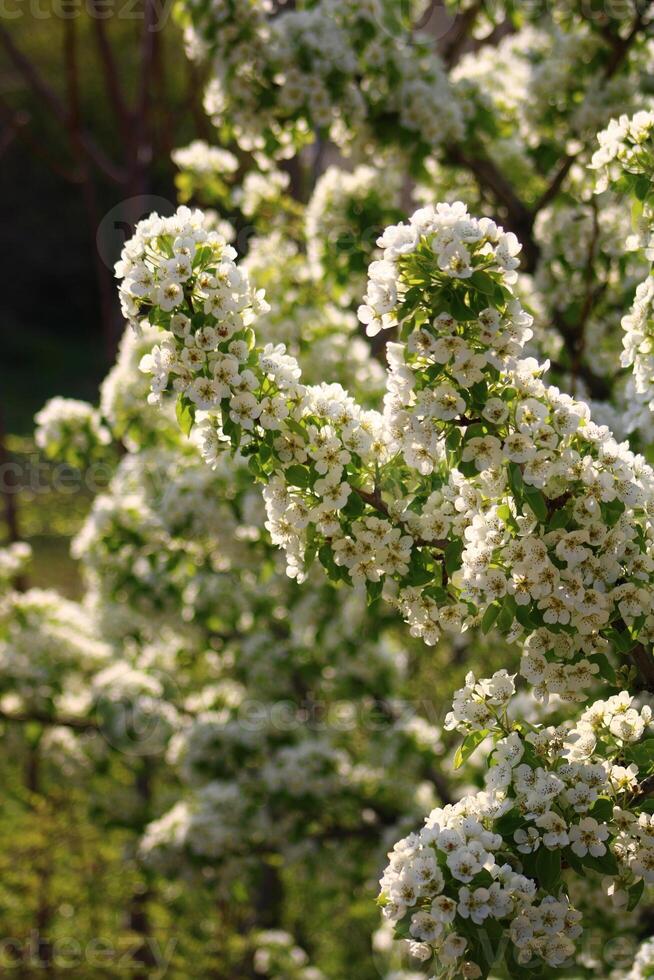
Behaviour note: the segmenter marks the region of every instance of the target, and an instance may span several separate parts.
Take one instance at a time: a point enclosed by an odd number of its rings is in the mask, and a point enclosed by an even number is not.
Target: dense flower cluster
[[[102,455],[103,448],[111,442],[111,433],[102,423],[99,412],[86,402],[68,398],[56,397],[47,402],[35,418],[36,426],[35,439],[37,446],[50,458],[64,459],[73,466],[83,466],[92,460],[94,456]]]
[[[654,975],[654,939],[648,939],[641,945],[636,954],[632,968],[626,973],[621,975],[622,980],[646,980]]]
[[[424,35],[411,24],[434,5],[373,0],[183,0],[178,7],[190,56],[210,62],[206,106],[227,149],[198,140],[173,153],[180,199],[217,208],[140,221],[116,268],[128,330],[96,408],[56,398],[37,416],[37,443],[48,456],[81,466],[102,455],[115,471],[72,546],[88,588],[83,607],[42,590],[17,591],[27,551],[19,544],[0,551],[0,714],[58,720],[40,744],[69,772],[89,761],[72,732],[90,721],[122,755],[163,755],[180,782],[150,805],[139,856],[153,868],[210,884],[228,905],[266,893],[266,877],[324,868],[365,867],[430,809],[424,828],[396,843],[381,881],[385,952],[391,935],[407,941],[409,955],[434,977],[543,976],[562,967],[580,975],[606,975],[604,954],[579,941],[601,905],[631,929],[639,901],[654,881],[652,690],[654,625],[654,477],[644,445],[654,429],[654,281],[643,267],[654,260],[653,138],[651,13],[644,4],[582,5],[556,0],[535,14],[533,5],[447,1]],[[452,651],[457,671],[470,648],[493,665],[465,674],[442,728],[401,708],[412,641],[395,633],[400,616],[414,639]],[[258,930],[246,939],[248,970],[278,980],[322,980],[290,933]],[[448,785],[432,761],[450,751],[466,785]],[[652,942],[644,943],[627,978],[654,976]],[[600,198],[587,187],[591,133],[625,109],[602,133],[591,164]],[[355,156],[351,173],[330,165],[309,190],[333,150]],[[622,319],[624,373],[614,382],[617,320]],[[388,958],[388,980],[418,980]],[[398,212],[412,199],[425,204],[403,223]],[[620,194],[633,197],[632,228]],[[505,227],[483,216],[490,203]],[[282,173],[274,163],[298,155]]]
[[[215,74],[206,93],[206,107],[216,124],[233,136],[243,149],[289,157],[318,130],[344,148],[365,146],[371,137],[386,143],[416,144],[430,148],[463,134],[463,113],[449,85],[439,57],[431,50],[427,37],[418,38],[405,29],[397,37],[385,27],[389,15],[382,0],[362,4],[351,0],[324,0],[268,17],[270,6],[263,0],[248,4],[224,0],[209,7],[193,1],[185,4],[181,17],[187,33],[187,46],[191,57],[210,57]]]
[[[99,669],[105,666],[110,656],[110,647],[98,638],[93,622],[83,608],[53,591],[33,588],[25,592],[8,591],[0,600],[0,692],[3,709],[12,711],[31,710],[85,716],[90,706],[89,680]]]
[[[607,127],[598,134],[599,147],[593,155],[590,166],[597,171],[596,189],[600,193],[618,182],[624,173],[636,176],[647,175],[651,173],[654,160],[652,154],[652,131],[654,127],[654,112],[642,111],[630,117],[625,114],[616,119],[612,119]]]
[[[309,958],[306,952],[296,944],[292,936],[288,933],[281,930],[267,930],[259,933],[254,939],[257,947],[254,958],[254,973],[264,975],[272,980],[324,980],[324,974],[319,970],[309,965]]]
[[[0,549],[0,593],[4,592],[6,588],[10,586],[13,580],[22,574],[30,560],[31,556],[31,548],[26,544],[22,542],[16,542],[8,546]]]
[[[120,291],[122,309],[126,318],[136,324],[146,317],[156,325],[168,328],[184,346],[177,358],[175,340],[169,338],[153,349],[149,359],[158,379],[152,394],[157,401],[172,372],[175,377],[174,386],[201,409],[217,405],[230,380],[243,385],[236,396],[233,411],[237,416],[249,401],[248,376],[241,378],[238,368],[249,357],[244,331],[257,313],[265,308],[262,298],[252,293],[247,281],[234,262],[236,252],[219,232],[208,230],[202,212],[181,207],[171,219],[152,216],[138,224],[134,237],[127,243],[116,271],[123,280]],[[228,356],[215,359],[209,356],[215,352],[219,341],[229,340],[232,344]],[[194,328],[201,320],[202,330]]]
[[[119,345],[115,363],[103,381],[100,390],[100,412],[112,434],[129,452],[136,452],[142,447],[167,445],[173,441],[178,429],[172,400],[151,404],[146,400],[150,390],[149,380],[139,369],[140,362],[151,353],[161,337],[160,330],[148,324],[144,324],[138,333],[130,329],[125,330]]]
[[[626,243],[632,248],[641,248],[650,265],[654,259],[654,199],[652,195],[651,175],[654,170],[654,112],[641,112],[630,118],[625,115],[611,121],[607,129],[598,135],[600,146],[593,156],[591,166],[597,172],[596,189],[599,193],[610,187],[631,194],[634,200],[632,215],[636,223],[635,232]],[[648,276],[638,285],[630,311],[622,317],[623,341],[621,365],[632,370],[631,383],[627,390],[632,397],[628,413],[631,428],[639,426],[648,430],[654,399],[654,357],[652,353],[654,341],[654,280],[650,269]]]
[[[371,330],[401,324],[406,344],[389,344],[389,373],[383,414],[363,409],[337,385],[303,386],[296,362],[279,346],[248,353],[248,392],[241,393],[236,360],[220,396],[226,405],[206,422],[217,447],[225,434],[254,453],[266,481],[267,527],[274,541],[286,549],[290,575],[303,577],[311,534],[322,563],[337,576],[369,588],[387,580],[387,594],[398,602],[414,634],[433,644],[442,632],[472,625],[482,613],[486,629],[495,622],[503,631],[529,636],[521,671],[544,697],[551,692],[579,699],[606,662],[595,654],[607,648],[616,614],[645,638],[650,630],[651,530],[647,515],[653,484],[650,467],[590,420],[588,407],[544,383],[537,362],[519,357],[531,321],[511,291],[519,245],[489,220],[476,221],[459,204],[419,211],[410,224],[388,228],[380,240],[385,258],[372,264],[367,300],[360,314]],[[404,471],[404,498],[385,500],[386,478],[391,488],[399,460]]]
[[[650,774],[653,765],[644,738],[651,724],[652,712],[648,705],[639,708],[626,692],[589,706],[577,722],[557,727],[508,722],[507,710],[514,689],[513,678],[502,671],[477,683],[471,673],[466,679],[466,688],[457,693],[447,725],[467,735],[462,749],[467,756],[488,734],[494,737],[485,790],[430,814],[422,831],[396,844],[381,882],[381,903],[386,917],[396,924],[396,935],[407,937],[415,956],[428,961],[434,954],[439,965],[438,976],[485,976],[493,961],[480,939],[480,933],[492,938],[493,920],[503,922],[514,948],[509,960],[531,967],[540,958],[551,966],[562,966],[573,954],[582,916],[569,905],[563,868],[583,873],[583,867],[610,877],[613,900],[619,905],[633,904],[654,877],[651,866],[652,818],[647,812],[639,812],[639,782]]]
[[[358,315],[372,334],[395,327],[402,341],[387,344],[389,368],[383,411],[365,409],[338,384],[304,385],[299,366],[281,344],[256,347],[256,338],[244,344],[249,398],[237,414],[238,379],[227,379],[217,406],[189,417],[213,466],[225,441],[239,448],[264,486],[268,533],[286,552],[289,575],[304,580],[315,554],[331,577],[365,589],[372,600],[383,594],[401,609],[414,634],[434,644],[443,632],[495,627],[523,646],[520,670],[539,698],[584,701],[600,683],[616,684],[616,657],[651,639],[653,473],[645,462],[591,420],[589,407],[541,380],[545,367],[522,355],[532,324],[514,291],[520,247],[516,238],[488,219],[477,220],[458,203],[420,209],[407,224],[388,227],[378,242],[383,256],[371,264],[368,291]],[[574,725],[546,729],[509,722],[508,707],[515,690],[515,677],[504,670],[481,682],[469,673],[445,725],[465,735],[460,762],[489,734],[495,739],[484,791],[433,813],[420,837],[399,844],[382,884],[385,908],[420,959],[436,953],[441,976],[486,968],[477,927],[508,933],[517,967],[539,958],[556,967],[573,955],[580,919],[563,891],[562,867],[588,867],[612,879],[614,896],[634,903],[650,877],[650,817],[636,806],[640,784],[650,775],[649,751],[637,749],[652,715],[624,692],[592,705]],[[228,356],[230,337],[216,341],[215,357]],[[288,785],[294,761],[268,789]],[[189,344],[175,336],[175,357]]]
[[[238,160],[236,156],[223,148],[212,146],[202,140],[195,140],[187,146],[177,149],[172,152],[172,160],[181,170],[188,170],[200,175],[220,175],[234,173],[238,168]]]
[[[365,274],[376,245],[376,239],[386,225],[398,218],[402,179],[399,169],[389,166],[382,168],[361,165],[350,174],[335,166],[329,167],[317,182],[306,212],[306,235],[308,256],[316,279],[327,276],[337,284],[346,287],[349,295],[359,295],[365,283]]]

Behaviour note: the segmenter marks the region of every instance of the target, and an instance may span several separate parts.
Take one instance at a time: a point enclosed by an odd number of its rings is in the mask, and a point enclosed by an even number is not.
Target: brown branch
[[[101,215],[94,181],[84,149],[81,125],[81,112],[79,78],[77,55],[77,34],[74,20],[68,18],[64,23],[64,63],[69,111],[67,115],[67,127],[72,150],[77,157],[80,174],[80,184],[90,235],[95,236],[101,220]],[[118,333],[118,314],[112,276],[103,261],[93,240],[92,251],[99,294],[105,353],[109,364],[113,361]]]
[[[7,445],[3,414],[0,407],[0,479],[4,501],[4,513],[7,532],[7,538],[10,545],[21,541],[18,510],[18,501],[20,488],[15,476]],[[14,588],[18,591],[25,591],[27,587],[27,579],[22,575],[18,575],[13,582]]]
[[[646,691],[654,692],[654,658],[651,651],[647,650],[642,644],[638,644],[629,651],[629,655],[644,685]]]
[[[650,775],[640,783],[637,794],[633,801],[636,804],[654,795],[654,775]]]
[[[132,118],[124,96],[114,55],[107,33],[105,20],[101,13],[100,0],[90,0],[92,18],[94,25],[96,42],[104,76],[106,89],[119,127],[124,145],[128,145],[131,137]]]
[[[7,712],[0,709],[0,721],[22,724],[38,723],[50,727],[63,727],[80,732],[99,731],[98,723],[90,719],[78,718],[71,716],[62,716],[56,717],[40,711]]]
[[[469,8],[462,13],[457,15],[451,29],[447,33],[438,47],[438,51],[448,69],[454,67],[463,53],[477,18],[484,6],[484,0],[477,0]]]
[[[512,185],[489,156],[471,155],[460,146],[450,146],[446,154],[446,162],[455,166],[462,166],[473,174],[482,190],[488,192],[495,201],[506,210],[508,227],[517,235],[523,247],[523,271],[532,272],[536,266],[540,251],[533,234],[534,216],[528,207],[517,195]]]
[[[534,207],[534,214],[538,213],[550,203],[557,195],[576,159],[576,155],[567,155],[564,159],[551,182],[545,191],[537,201]]]
[[[475,53],[487,46],[497,46],[504,38],[516,33],[517,29],[516,24],[509,18],[507,18],[496,25],[490,33],[484,37],[480,38],[471,38],[466,48],[466,53]]]
[[[155,55],[155,48],[157,43],[158,33],[155,28],[156,15],[155,11],[154,0],[144,0],[144,15],[141,42],[141,58],[139,92],[135,109],[136,121],[141,122],[146,119],[150,95],[151,70]]]
[[[27,124],[29,117],[27,113],[21,112],[22,113],[10,114],[6,120],[6,124],[4,130],[0,136],[0,158],[3,156],[18,136],[20,129]]]
[[[30,88],[48,105],[53,114],[65,128],[69,128],[69,113],[65,105],[54,90],[43,78],[28,58],[15,45],[6,28],[0,26],[0,42],[4,47],[14,65]],[[86,155],[107,178],[120,184],[124,179],[124,172],[112,162],[89,134],[85,131],[79,130],[79,145]],[[71,21],[65,20],[65,24]]]
[[[623,38],[617,36],[615,40],[611,42],[612,52],[602,72],[603,81],[607,82],[611,79],[622,65],[627,56],[632,45],[644,25],[642,12],[636,18],[629,33]],[[555,198],[575,162],[580,154],[572,154],[565,156],[550,184],[534,206],[534,216]]]
[[[381,498],[381,493],[377,487],[373,493],[371,493],[355,487],[354,490],[357,495],[366,503],[381,513],[387,518],[390,518],[388,507]]]

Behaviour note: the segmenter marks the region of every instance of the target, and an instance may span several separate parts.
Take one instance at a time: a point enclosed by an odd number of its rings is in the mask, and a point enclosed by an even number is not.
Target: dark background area
[[[71,6],[71,18],[61,19],[61,8],[41,6],[38,18],[30,4],[15,7],[21,16],[0,20],[0,251],[4,261],[0,339],[3,351],[0,378],[3,429],[10,434],[30,434],[34,414],[53,394],[94,400],[122,329],[108,250],[115,262],[131,225],[150,211],[149,196],[175,201],[174,174],[169,151],[209,128],[201,108],[202,81],[184,55],[180,34],[168,11],[164,16],[146,0],[127,20],[118,6],[107,19],[95,16],[91,0]],[[98,227],[109,211],[110,240],[101,259],[96,242]],[[88,135],[93,144],[93,153],[83,147]],[[104,162],[119,175],[106,172]]]

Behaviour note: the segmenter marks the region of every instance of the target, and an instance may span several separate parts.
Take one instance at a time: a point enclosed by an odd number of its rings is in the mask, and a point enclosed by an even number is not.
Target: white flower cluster
[[[446,730],[456,729],[467,734],[471,731],[481,731],[492,727],[499,716],[504,713],[515,691],[514,675],[509,675],[505,669],[501,669],[490,678],[477,682],[474,673],[468,672],[465,679],[465,686],[455,693],[452,710],[446,717],[444,726]]]
[[[132,747],[137,748],[140,755],[156,755],[161,753],[180,724],[178,713],[167,697],[166,686],[155,672],[143,670],[133,666],[126,660],[119,660],[95,674],[92,684],[92,692],[95,708],[101,720],[104,738],[120,750],[129,752]]]
[[[0,593],[4,591],[15,579],[23,573],[30,560],[32,552],[28,544],[21,542],[16,542],[0,549]]]
[[[171,155],[173,161],[178,168],[191,171],[200,175],[208,175],[215,174],[221,176],[226,173],[231,174],[235,173],[238,168],[238,160],[236,156],[223,148],[212,146],[202,140],[194,140],[188,146],[176,149]]]
[[[597,171],[596,182],[596,191],[600,193],[618,182],[624,173],[637,176],[650,173],[652,169],[652,134],[654,130],[654,112],[641,111],[630,117],[624,113],[617,119],[612,119],[607,127],[598,134],[599,149],[594,152],[590,165],[593,170]]]
[[[508,929],[518,963],[528,963],[537,957],[552,966],[560,966],[574,951],[574,941],[580,934],[579,916],[564,897],[545,896],[539,899],[537,883],[496,858],[506,847],[501,835],[493,831],[493,824],[502,809],[490,796],[479,794],[432,812],[421,831],[399,842],[389,855],[390,862],[380,882],[383,913],[392,922],[405,924],[410,953],[426,961],[436,956],[436,972],[439,977],[478,976],[490,966],[473,937],[495,920]]]
[[[647,980],[654,975],[654,939],[651,938],[644,941],[640,946],[637,951],[632,968],[628,972],[619,974],[619,977],[615,980]]]
[[[357,293],[363,285],[366,269],[374,251],[378,235],[393,218],[399,207],[402,177],[399,169],[390,165],[377,167],[362,165],[350,173],[331,165],[316,183],[312,196],[307,207],[305,224],[308,256],[314,277],[327,276],[346,288],[348,296]]]
[[[268,815],[244,796],[237,782],[215,780],[198,789],[191,800],[183,800],[177,803],[164,815],[148,825],[141,841],[141,852],[148,861],[164,870],[171,865],[178,867],[178,854],[186,852],[189,859],[204,863],[208,859],[222,859],[225,855],[238,854],[243,844],[243,827],[247,826],[255,838],[268,839],[272,833]]]
[[[575,725],[569,722],[557,728],[507,721],[507,709],[514,689],[513,678],[502,671],[478,682],[469,673],[465,688],[457,692],[446,726],[464,732],[469,753],[489,734],[493,740],[484,791],[431,813],[422,831],[400,842],[389,855],[390,863],[381,880],[381,901],[385,914],[396,926],[396,935],[407,939],[414,954],[427,961],[435,954],[439,976],[477,976],[461,962],[468,960],[482,971],[490,966],[473,926],[486,928],[493,919],[502,920],[515,950],[517,964],[528,964],[536,957],[558,967],[574,954],[574,941],[581,933],[581,915],[571,909],[564,890],[562,871],[566,866],[583,872],[583,866],[607,876],[614,899],[623,892],[624,904],[654,878],[652,851],[654,817],[639,810],[639,785],[652,769],[646,741],[639,756],[637,747],[651,727],[652,711],[648,704],[639,708],[627,691],[591,705]]]
[[[169,330],[184,344],[179,353],[172,337],[166,339],[146,357],[145,364],[156,376],[152,397],[157,400],[173,374],[173,387],[201,408],[216,406],[230,383],[234,385],[234,412],[239,415],[241,403],[248,405],[250,381],[247,373],[242,377],[238,370],[248,357],[248,346],[244,339],[244,330],[264,306],[262,299],[251,292],[246,276],[235,265],[236,252],[217,231],[207,230],[203,213],[181,206],[172,218],[149,217],[137,225],[134,236],[126,245],[116,268],[116,275],[123,280],[120,287],[121,305],[126,319],[135,324],[148,319],[152,322],[156,310],[156,324]],[[228,355],[215,357],[218,343],[233,338]]]
[[[169,399],[154,405],[147,403],[151,385],[150,378],[139,370],[140,363],[157,346],[161,336],[160,330],[146,322],[141,325],[138,333],[128,327],[121,338],[115,363],[103,381],[100,390],[100,412],[115,439],[121,442],[129,452],[136,452],[142,447],[167,445],[177,441],[178,427],[174,414],[174,407]]]
[[[270,980],[325,980],[323,972],[309,965],[309,958],[307,954],[294,940],[290,934],[282,930],[266,930],[258,933],[253,939],[256,946],[253,965],[255,973],[263,975]]]
[[[286,157],[312,138],[313,131],[327,132],[339,146],[366,145],[372,135],[384,143],[418,142],[428,148],[462,136],[462,110],[449,86],[446,73],[425,38],[414,37],[408,29],[403,37],[395,37],[386,30],[384,5],[378,0],[369,0],[364,4],[350,0],[321,0],[304,9],[281,10],[269,19],[269,5],[261,0],[248,4],[225,2],[213,3],[210,9],[194,0],[188,0],[182,11],[190,56],[211,57],[215,74],[206,92],[206,109],[220,127],[227,125],[238,144],[248,150]]]
[[[72,465],[81,466],[86,464],[106,446],[111,442],[111,433],[101,420],[99,412],[87,403],[79,400],[60,397],[56,397],[49,400],[35,417],[36,428],[35,435],[36,444],[50,458],[63,458]]]
[[[645,641],[654,631],[650,601],[654,571],[649,507],[654,495],[654,474],[644,461],[590,420],[589,407],[540,380],[544,367],[519,355],[530,334],[530,320],[510,288],[516,277],[518,242],[487,219],[475,220],[459,203],[420,210],[407,225],[392,226],[381,238],[385,258],[372,264],[367,303],[360,315],[375,329],[400,323],[407,343],[389,345],[389,373],[383,414],[364,409],[337,384],[303,385],[298,366],[281,345],[255,350],[221,337],[221,321],[210,319],[215,386],[205,434],[205,456],[213,462],[225,436],[255,457],[255,473],[268,484],[264,493],[271,539],[286,550],[290,575],[303,579],[309,544],[333,577],[381,591],[398,603],[414,634],[434,644],[442,631],[466,629],[483,617],[486,630],[496,622],[503,632],[528,637],[521,671],[545,699],[551,691],[571,700],[582,699],[594,676],[608,665],[595,655],[610,650],[617,615]],[[170,339],[170,357],[175,361],[188,354],[187,339],[178,336]],[[397,472],[412,491],[397,499]],[[159,391],[165,379],[157,373],[154,386]]]
[[[73,542],[72,554],[83,562],[88,584],[112,617],[117,605],[127,605],[133,620],[150,616],[156,611],[160,618],[175,623],[181,616],[186,621],[208,617],[221,595],[225,610],[242,607],[223,575],[235,561],[244,564],[247,554],[235,539],[236,523],[229,504],[215,495],[216,476],[196,455],[163,449],[151,449],[124,456],[107,490],[96,497],[86,521]],[[216,550],[215,541],[221,540],[221,550]]]
[[[596,192],[600,193],[609,187],[630,193],[634,201],[631,215],[636,221],[636,234],[626,241],[629,248],[641,248],[650,264],[654,259],[654,197],[652,193],[652,177],[654,173],[654,112],[641,111],[630,117],[624,115],[612,120],[606,130],[598,134],[600,147],[593,156],[591,166],[596,172]],[[638,285],[631,309],[622,319],[623,339],[621,366],[632,369],[633,375],[627,393],[633,396],[627,411],[629,428],[639,427],[647,432],[648,418],[654,405],[654,281],[650,270],[646,278]]]
[[[0,693],[9,697],[14,709],[81,715],[88,711],[90,702],[89,680],[110,658],[110,647],[98,638],[92,620],[79,604],[65,599],[54,591],[32,588],[25,592],[9,592],[0,598]]]
[[[363,304],[359,309],[359,317],[369,336],[375,336],[380,330],[397,326],[401,319],[402,302],[407,292],[407,285],[401,276],[413,256],[418,265],[422,255],[437,264],[433,274],[445,278],[470,279],[476,270],[485,272],[498,271],[504,273],[504,280],[508,285],[516,281],[521,246],[513,232],[506,233],[489,218],[477,219],[469,215],[464,204],[457,202],[453,204],[440,204],[435,208],[428,206],[414,213],[408,224],[400,224],[386,228],[378,243],[383,250],[383,259],[370,265],[368,288]]]
[[[290,182],[290,177],[288,173],[272,168],[263,173],[251,171],[246,174],[241,186],[234,192],[234,201],[239,207],[245,217],[253,218],[265,207],[273,214],[279,211],[280,200],[288,190]]]

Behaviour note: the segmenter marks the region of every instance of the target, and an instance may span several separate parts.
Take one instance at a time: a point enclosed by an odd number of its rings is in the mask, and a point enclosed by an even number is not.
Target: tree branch
[[[104,17],[100,15],[99,0],[90,0],[97,46],[103,71],[107,91],[121,134],[124,145],[128,145],[131,137],[131,129],[132,121],[130,112],[124,97],[112,48],[109,42]]]
[[[601,74],[604,82],[609,81],[622,65],[633,43],[641,29],[645,26],[643,20],[643,15],[639,12],[629,32],[624,38],[614,35],[615,40],[611,41],[612,52]],[[564,158],[549,186],[541,196],[534,207],[534,216],[545,207],[556,197],[570,170],[580,154],[570,154]]]
[[[629,655],[647,691],[654,692],[654,657],[651,651],[647,650],[642,644],[638,644],[630,650]]]
[[[446,162],[455,166],[462,166],[472,172],[482,189],[488,192],[506,211],[508,226],[518,237],[523,247],[523,271],[532,272],[536,266],[540,251],[533,235],[534,215],[524,202],[517,195],[512,185],[489,157],[478,155],[469,155],[461,146],[453,146],[448,148],[446,155]]]
[[[478,16],[484,6],[484,0],[477,0],[467,10],[457,15],[451,29],[442,40],[438,47],[438,51],[448,69],[453,68],[463,53],[465,47]]]
[[[0,40],[14,65],[29,86],[49,107],[62,126],[68,129],[69,125],[69,114],[66,107],[52,87],[46,82],[26,56],[17,48],[5,27],[0,27]],[[124,179],[124,172],[110,160],[89,134],[84,131],[79,130],[79,143],[84,152],[105,176],[116,183],[122,183]]]
[[[64,727],[78,732],[99,731],[99,725],[93,720],[69,716],[53,717],[44,712],[35,711],[15,712],[7,712],[0,709],[0,721],[21,724],[27,724],[35,722],[50,727]]]

